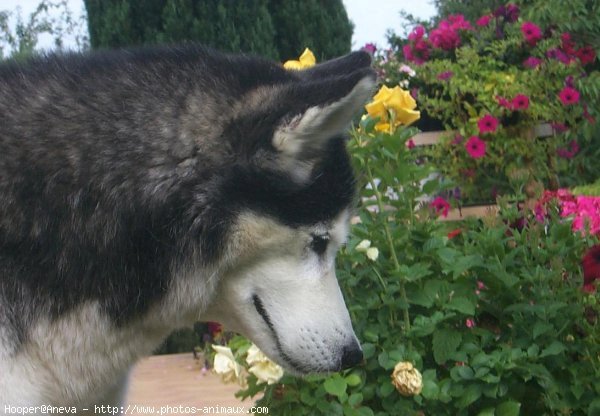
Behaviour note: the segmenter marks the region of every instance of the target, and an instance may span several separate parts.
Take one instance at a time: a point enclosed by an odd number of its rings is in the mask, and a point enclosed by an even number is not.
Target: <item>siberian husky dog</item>
[[[373,91],[375,80],[368,53],[356,52],[303,71],[288,71],[278,64],[254,57],[222,54],[196,46],[96,52],[84,55],[48,56],[0,64],[0,415],[20,406],[77,406],[80,412],[95,405],[117,405],[122,403],[128,371],[139,358],[152,352],[173,329],[201,320],[216,320],[249,337],[261,350],[293,374],[336,371],[357,364],[363,357],[335,276],[334,257],[346,235],[355,197],[355,181],[345,145],[344,131]]]

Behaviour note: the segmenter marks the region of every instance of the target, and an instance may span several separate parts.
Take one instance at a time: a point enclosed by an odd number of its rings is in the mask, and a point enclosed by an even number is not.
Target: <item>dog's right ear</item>
[[[341,57],[327,61],[304,70],[295,71],[295,74],[302,79],[307,80],[317,80],[325,78],[336,77],[341,75],[348,74],[358,70],[371,67],[372,57],[367,51],[356,51]]]
[[[288,89],[285,94],[290,103],[295,103],[296,110],[284,117],[275,130],[272,140],[272,144],[276,151],[279,168],[286,171],[298,183],[303,183],[308,179],[314,166],[329,140],[342,134],[348,129],[353,116],[359,112],[367,100],[372,96],[375,85],[375,72],[369,68],[364,68],[343,76],[331,77],[322,80],[299,83]]]

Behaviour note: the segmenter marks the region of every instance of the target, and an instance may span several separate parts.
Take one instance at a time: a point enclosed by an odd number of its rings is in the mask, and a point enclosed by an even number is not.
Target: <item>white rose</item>
[[[246,384],[245,376],[242,368],[236,361],[230,348],[217,345],[212,345],[213,350],[216,352],[213,363],[213,368],[214,372],[220,375],[223,382],[226,383],[237,382],[240,386],[244,387]]]
[[[375,261],[376,261],[379,255],[379,252],[378,248],[373,247],[366,249],[366,255],[370,260]]]
[[[272,361],[253,344],[248,350],[246,360],[250,367],[248,371],[256,376],[259,382],[265,382],[268,384],[274,384],[280,380],[284,373],[284,369]]]
[[[356,247],[355,250],[360,252],[365,251],[370,247],[371,243],[371,241],[364,239],[366,240],[362,240]]]

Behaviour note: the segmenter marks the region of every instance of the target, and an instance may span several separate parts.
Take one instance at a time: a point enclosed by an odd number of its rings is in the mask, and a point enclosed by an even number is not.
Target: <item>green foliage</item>
[[[82,50],[88,47],[87,37],[84,33],[85,21],[85,16],[74,16],[68,5],[67,0],[41,0],[35,10],[26,18],[22,16],[20,7],[13,11],[5,10],[0,10],[0,59],[10,58],[15,59],[22,59],[32,55],[37,49],[40,35],[48,35],[52,37],[55,49],[62,50],[64,38],[69,36],[74,39],[77,49]]]
[[[318,61],[329,59],[348,53],[350,50],[353,26],[349,20],[342,0],[269,0],[269,7],[275,28],[275,43],[280,60],[296,59],[299,52],[308,46],[315,52]]]
[[[328,1],[318,0],[303,1],[257,0],[248,1],[222,0],[153,0],[146,2],[126,0],[84,0],[89,18],[90,40],[93,48],[119,47],[143,44],[187,42],[195,41],[225,51],[253,53],[280,60],[295,58],[305,47],[310,47],[320,59],[327,59],[350,52],[352,29],[341,0]]]
[[[433,3],[435,5],[437,12],[436,20],[440,20],[446,18],[450,15],[457,14],[463,14],[469,21],[474,21],[484,14],[486,11],[489,12],[495,10],[506,2],[502,0],[434,0]]]
[[[375,121],[367,118],[352,136],[350,148],[357,171],[361,173],[360,222],[353,227],[348,243],[338,256],[338,277],[358,336],[363,346],[365,362],[356,368],[326,377],[295,378],[286,376],[276,385],[257,384],[251,375],[248,388],[239,393],[243,397],[265,394],[258,402],[279,415],[515,415],[594,414],[600,392],[600,335],[598,294],[590,295],[582,291],[581,256],[596,239],[574,234],[568,222],[556,217],[543,224],[514,207],[505,204],[499,218],[449,224],[437,221],[428,205],[419,202],[424,194],[434,193],[448,186],[431,178],[432,166],[420,163],[422,155],[418,148],[410,149],[404,143],[415,131],[411,129],[398,130],[392,135],[373,131]],[[393,367],[400,361],[408,361],[422,372],[422,394],[410,397],[400,396],[390,381]],[[369,240],[381,253],[375,261],[368,259],[363,251],[355,249],[362,240]],[[526,224],[522,229],[510,228],[520,218]],[[447,234],[457,227],[459,233]]]

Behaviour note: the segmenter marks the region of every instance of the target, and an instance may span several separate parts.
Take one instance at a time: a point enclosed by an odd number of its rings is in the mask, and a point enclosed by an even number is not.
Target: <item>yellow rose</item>
[[[398,125],[409,125],[420,118],[420,112],[415,110],[416,106],[416,102],[409,92],[401,89],[398,85],[391,89],[384,85],[374,97],[372,102],[365,106],[368,114],[373,118],[378,117],[379,121],[374,128],[379,131],[393,132]]]
[[[214,372],[220,375],[223,382],[226,383],[237,382],[241,387],[245,388],[246,384],[246,378],[242,368],[236,361],[230,348],[216,345],[211,346],[216,353],[214,358],[213,367]]]
[[[266,357],[254,344],[248,349],[246,361],[251,367],[247,370],[256,376],[259,382],[265,382],[270,385],[279,381],[284,373],[284,369]]]
[[[316,59],[314,55],[310,49],[306,48],[298,60],[289,60],[284,63],[284,68],[290,70],[300,70],[312,67],[316,64]]]
[[[422,374],[409,362],[398,362],[396,365],[392,374],[392,383],[400,394],[404,396],[411,396],[420,394],[423,386],[422,383]]]

